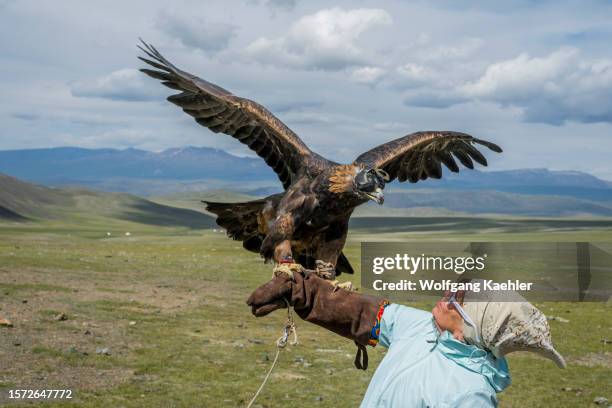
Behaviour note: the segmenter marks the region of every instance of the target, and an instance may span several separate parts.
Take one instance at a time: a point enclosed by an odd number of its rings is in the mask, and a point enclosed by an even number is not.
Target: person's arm
[[[302,319],[311,322],[352,340],[361,345],[368,345],[373,328],[376,324],[384,299],[338,288],[313,273],[294,272],[292,277],[286,274],[280,274],[254,291],[247,301],[255,316],[263,316],[279,308],[285,307],[283,296],[293,306],[295,311]]]

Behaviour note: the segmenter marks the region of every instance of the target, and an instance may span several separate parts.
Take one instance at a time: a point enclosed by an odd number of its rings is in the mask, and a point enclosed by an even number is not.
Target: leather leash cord
[[[287,318],[284,329],[283,335],[277,339],[276,344],[277,348],[276,353],[271,366],[257,391],[247,406],[247,408],[251,408],[255,401],[267,382],[278,360],[281,351],[287,344],[294,345],[298,345],[298,337],[290,305],[286,298],[283,298],[287,306]],[[288,342],[288,340],[291,333],[293,333],[293,340]]]

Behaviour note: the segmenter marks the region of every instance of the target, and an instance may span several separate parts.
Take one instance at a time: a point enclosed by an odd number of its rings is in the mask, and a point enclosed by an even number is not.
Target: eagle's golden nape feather
[[[329,190],[330,192],[338,194],[350,191],[353,189],[353,182],[356,175],[360,167],[352,164],[347,165],[339,165],[335,167],[332,174],[329,178]]]

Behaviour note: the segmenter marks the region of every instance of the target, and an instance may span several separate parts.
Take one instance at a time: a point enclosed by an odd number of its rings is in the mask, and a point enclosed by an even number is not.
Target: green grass
[[[72,290],[62,286],[47,284],[34,284],[28,283],[24,284],[16,283],[0,283],[0,291],[3,291],[5,295],[16,294],[20,292],[37,292],[41,291],[64,292],[68,292]]]
[[[121,221],[110,227],[97,220],[79,225],[56,222],[0,225],[0,314],[9,318],[16,327],[0,329],[0,362],[12,361],[0,371],[0,406],[7,390],[14,386],[73,388],[75,401],[46,401],[46,406],[121,407],[228,407],[245,406],[261,382],[275,354],[274,342],[281,333],[285,315],[283,310],[257,320],[244,302],[252,290],[270,278],[271,266],[263,264],[258,256],[244,251],[239,243],[211,231],[149,226]],[[590,406],[597,395],[612,399],[610,346],[601,339],[612,339],[609,305],[598,303],[546,303],[537,305],[547,314],[566,316],[570,323],[551,322],[555,344],[569,362],[568,370],[558,370],[547,360],[524,354],[509,356],[513,385],[500,395],[501,407],[563,407]],[[378,363],[384,355],[384,348],[370,349],[370,368],[365,372],[353,368],[354,343],[303,321],[297,321],[300,344],[283,349],[276,370],[256,403],[266,407],[357,407]],[[346,251],[354,266],[359,268],[359,242],[366,240],[457,240],[543,241],[612,240],[612,226],[585,223],[568,226],[554,221],[506,222],[502,228],[488,220],[449,219],[443,226],[427,227],[433,220],[411,227],[386,227],[382,232],[374,226],[352,231]],[[110,347],[111,356],[96,354],[99,347]],[[57,323],[52,317],[64,312],[69,319]],[[413,306],[429,308],[432,304],[420,303]],[[359,273],[350,279],[359,284]],[[566,386],[577,391],[561,391]]]

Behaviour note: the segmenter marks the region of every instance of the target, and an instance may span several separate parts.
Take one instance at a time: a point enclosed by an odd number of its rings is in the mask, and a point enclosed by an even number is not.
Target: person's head
[[[450,300],[453,295],[450,291],[446,291],[444,297],[437,302],[432,311],[436,324],[442,331],[446,330],[450,332],[455,339],[462,341],[464,340],[463,332],[464,320],[457,306],[462,304],[464,295],[464,291],[457,292],[454,296],[454,302]]]
[[[491,352],[495,357],[500,358],[513,351],[525,351],[534,352],[553,361],[561,368],[565,368],[566,364],[563,358],[553,347],[550,330],[546,316],[516,291],[506,291],[499,293],[491,291],[485,291],[477,292],[467,291],[454,294],[447,292],[443,298],[437,303],[432,312],[437,325],[442,330],[447,330],[457,339]]]

